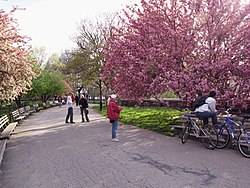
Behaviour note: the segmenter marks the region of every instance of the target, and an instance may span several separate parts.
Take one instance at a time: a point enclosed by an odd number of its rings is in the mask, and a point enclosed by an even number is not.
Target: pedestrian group
[[[74,124],[75,123],[73,119],[73,109],[74,99],[77,107],[79,104],[82,122],[85,122],[85,118],[87,123],[88,122],[90,122],[88,115],[89,113],[88,109],[89,107],[87,99],[85,96],[85,94],[81,94],[79,100],[78,96],[76,96],[74,97],[73,93],[70,92],[67,96],[67,100],[66,104],[68,108],[65,123],[70,123]],[[113,94],[109,96],[107,104],[107,115],[112,125],[111,134],[113,143],[114,142],[119,142],[117,135],[118,122],[120,118],[120,113],[123,108],[120,106],[118,106],[116,101],[117,97],[115,94]]]

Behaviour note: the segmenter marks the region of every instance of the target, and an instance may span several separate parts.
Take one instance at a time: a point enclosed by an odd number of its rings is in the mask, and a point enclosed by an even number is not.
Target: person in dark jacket
[[[84,95],[82,93],[79,101],[79,104],[82,118],[82,122],[85,122],[84,117],[85,114],[86,121],[89,122],[88,113],[88,109],[89,105],[88,107],[88,102]],[[84,116],[83,114],[84,112]]]
[[[107,111],[107,115],[110,120],[110,121],[112,124],[112,140],[113,142],[117,142],[119,141],[116,137],[117,130],[118,126],[118,121],[120,118],[120,112],[123,108],[122,107],[117,105],[115,101],[116,99],[116,95],[112,94],[110,97],[110,100],[108,104]]]
[[[78,106],[79,102],[79,96],[77,95],[76,94],[75,99],[76,106]]]
[[[215,100],[216,92],[214,91],[210,91],[209,95],[206,99],[204,104],[200,106],[195,109],[195,114],[198,118],[203,119],[204,126],[205,124],[206,126],[209,122],[209,118],[211,118],[214,126],[218,123],[216,111],[216,98]]]

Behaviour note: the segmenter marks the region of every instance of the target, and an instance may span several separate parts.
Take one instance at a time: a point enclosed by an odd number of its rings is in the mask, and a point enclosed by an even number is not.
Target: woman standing
[[[107,113],[109,120],[110,118],[110,123],[112,123],[112,140],[113,142],[117,142],[119,141],[116,137],[117,130],[118,126],[118,121],[120,118],[120,112],[123,108],[117,105],[116,102],[116,96],[117,95],[113,94],[110,96],[110,100],[107,108]]]

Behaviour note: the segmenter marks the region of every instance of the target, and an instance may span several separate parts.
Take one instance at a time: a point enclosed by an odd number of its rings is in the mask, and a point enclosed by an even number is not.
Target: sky
[[[51,55],[53,53],[58,53],[59,55],[62,51],[76,47],[76,44],[74,43],[72,38],[77,34],[77,25],[85,18],[93,18],[95,22],[99,14],[120,11],[127,5],[137,3],[139,4],[140,0],[0,0],[0,8],[7,12],[14,6],[18,5],[20,8],[24,8],[27,10],[19,10],[15,12],[14,17],[18,20],[20,32],[23,35],[25,35],[31,38],[31,44],[35,47],[45,47],[47,55]],[[240,0],[243,2],[249,2],[250,0]]]
[[[14,16],[18,21],[20,32],[23,35],[25,35],[31,38],[31,43],[33,47],[45,47],[47,55],[51,55],[53,53],[58,53],[59,55],[62,51],[76,47],[76,45],[71,38],[77,34],[77,24],[79,24],[81,20],[85,19],[85,18],[96,20],[100,14],[105,13],[120,11],[127,5],[140,2],[140,0],[0,0],[0,8],[7,12],[14,6],[18,6],[20,8],[25,8],[25,10],[19,10],[15,12]]]

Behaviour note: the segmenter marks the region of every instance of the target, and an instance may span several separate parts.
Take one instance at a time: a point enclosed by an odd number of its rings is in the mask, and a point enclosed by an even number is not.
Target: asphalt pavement
[[[226,148],[221,150],[217,149],[210,151],[197,141],[189,140],[183,145],[178,137],[170,137],[150,131],[145,130],[129,125],[124,125],[120,123],[118,129],[118,137],[121,142],[111,142],[111,126],[108,119],[100,115],[90,108],[89,113],[90,122],[81,123],[79,107],[74,107],[74,120],[77,124],[64,124],[67,111],[67,106],[55,107],[37,113],[32,115],[16,128],[14,133],[8,142],[0,169],[0,187],[3,188],[204,188],[250,188],[250,159],[245,158],[236,150]]]

